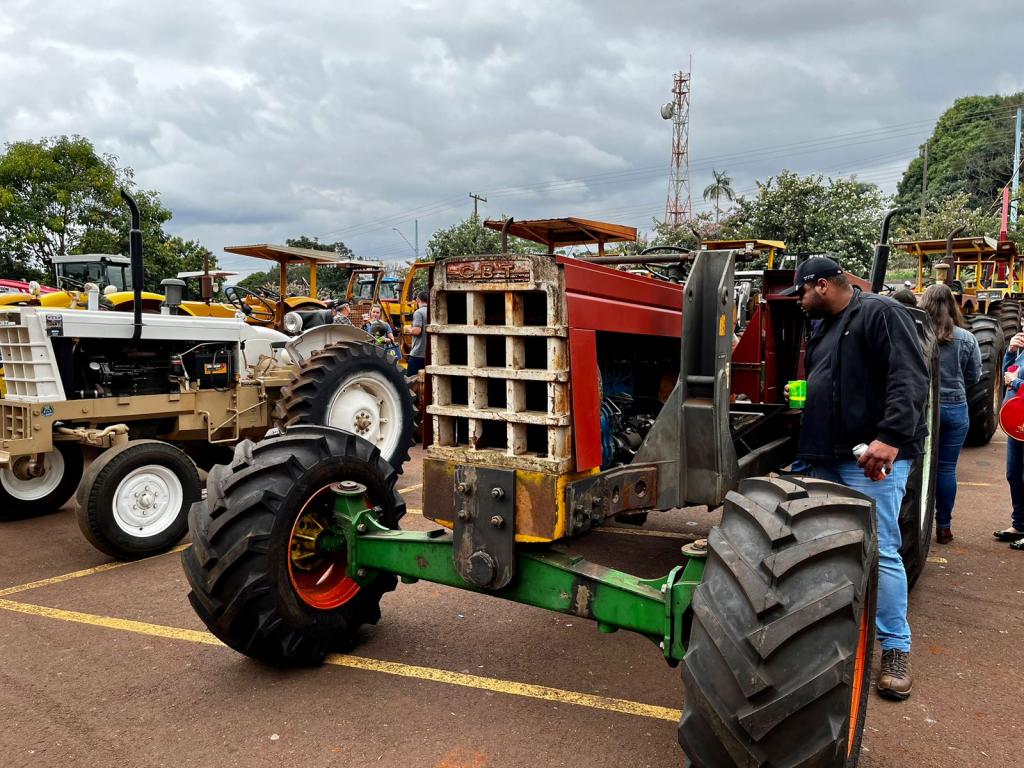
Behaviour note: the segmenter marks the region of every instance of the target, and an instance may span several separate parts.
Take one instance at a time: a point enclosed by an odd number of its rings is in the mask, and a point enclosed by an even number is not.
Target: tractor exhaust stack
[[[144,275],[143,252],[140,211],[136,201],[122,188],[119,193],[131,210],[131,226],[129,244],[129,250],[134,297],[133,302],[134,330],[132,340],[137,340],[141,339],[143,325],[142,318],[142,285],[144,281]]]
[[[899,209],[892,209],[886,213],[883,220],[879,244],[875,245],[873,260],[869,276],[871,285],[872,293],[879,293],[883,286],[891,248],[888,244],[890,223]]]

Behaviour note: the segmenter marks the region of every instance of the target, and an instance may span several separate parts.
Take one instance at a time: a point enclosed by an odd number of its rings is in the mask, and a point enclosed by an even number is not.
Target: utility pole
[[[922,186],[920,212],[920,222],[922,229],[924,225],[927,185],[928,163],[928,151],[929,145],[927,140],[924,147],[923,165]]]
[[[1010,222],[1013,227],[1016,227],[1018,215],[1018,197],[1020,177],[1021,155],[1022,123],[1022,108],[1018,107],[1016,114],[1016,126],[1015,131],[1012,191],[1010,207]]]
[[[469,197],[473,199],[474,203],[474,209],[473,214],[474,218],[478,218],[478,202],[487,202],[487,198],[486,198],[474,193],[470,193]]]

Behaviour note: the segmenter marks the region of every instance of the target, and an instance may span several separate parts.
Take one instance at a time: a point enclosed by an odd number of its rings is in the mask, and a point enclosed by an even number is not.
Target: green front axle
[[[330,530],[319,537],[316,547],[322,553],[346,551],[348,575],[361,584],[369,583],[379,571],[398,575],[406,584],[421,580],[494,595],[498,597],[596,621],[602,633],[626,629],[644,635],[657,644],[670,664],[676,664],[685,655],[693,593],[703,575],[704,559],[692,558],[659,579],[644,579],[596,564],[577,556],[551,550],[537,551],[519,549],[516,555],[514,580],[508,586],[498,590],[482,590],[464,580],[456,569],[452,554],[455,537],[446,529],[423,532],[389,530],[378,522],[379,511],[366,509],[363,494],[351,495],[341,492],[338,496]]]

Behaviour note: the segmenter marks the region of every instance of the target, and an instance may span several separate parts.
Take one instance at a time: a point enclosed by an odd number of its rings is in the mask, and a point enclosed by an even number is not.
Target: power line
[[[724,154],[707,158],[690,166],[694,168],[706,168],[725,162],[740,160],[762,160],[786,154],[783,150],[803,148],[801,152],[789,153],[789,156],[843,148],[908,136],[920,131],[912,129],[921,126],[937,126],[936,119],[895,124],[819,138]],[[504,197],[523,194],[530,191],[555,191],[568,186],[591,182],[591,186],[620,181],[633,176],[638,180],[663,173],[663,164],[622,171],[613,171],[570,179],[519,185],[486,191],[489,197]],[[446,198],[398,213],[321,234],[320,238],[335,235],[357,236],[388,228],[394,223],[407,220],[415,216],[426,218],[445,213],[457,207],[457,201],[465,199],[459,196]],[[964,115],[960,123],[984,119],[995,120],[1005,116],[1008,120],[1015,116],[1016,108],[1000,107]],[[858,137],[862,141],[841,141]]]

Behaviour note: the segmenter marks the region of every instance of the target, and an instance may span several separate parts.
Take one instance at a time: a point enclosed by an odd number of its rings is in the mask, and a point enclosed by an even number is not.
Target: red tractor
[[[851,766],[857,764],[869,689],[877,568],[873,502],[843,486],[775,472],[793,460],[801,415],[782,400],[784,383],[799,376],[806,321],[794,299],[780,295],[793,281],[792,270],[764,270],[745,327],[736,327],[734,269],[757,253],[729,250],[573,258],[550,254],[509,254],[439,259],[431,274],[423,513],[440,527],[428,533],[397,530],[406,506],[394,488],[397,474],[371,445],[350,434],[320,427],[297,427],[259,443],[240,443],[232,463],[210,472],[207,500],[194,505],[190,520],[193,544],[183,555],[192,605],[214,634],[240,653],[280,666],[317,664],[330,647],[353,645],[360,625],[378,622],[380,597],[402,581],[427,580],[593,620],[602,631],[626,629],[646,636],[671,666],[681,661],[687,700],[678,738],[692,766]],[[661,578],[647,579],[572,556],[552,545],[582,536],[612,518],[642,521],[650,513],[682,515],[693,505],[722,506],[721,523]],[[912,580],[921,572],[930,539],[935,461],[933,440],[911,476],[904,507],[905,565]],[[615,234],[596,222],[546,220],[543,232],[530,222],[505,222],[503,230],[550,245]],[[930,427],[937,423],[937,355],[924,314],[915,310],[932,375]],[[888,251],[878,246],[871,284],[880,285]],[[625,263],[648,264],[658,278],[615,268]]]

